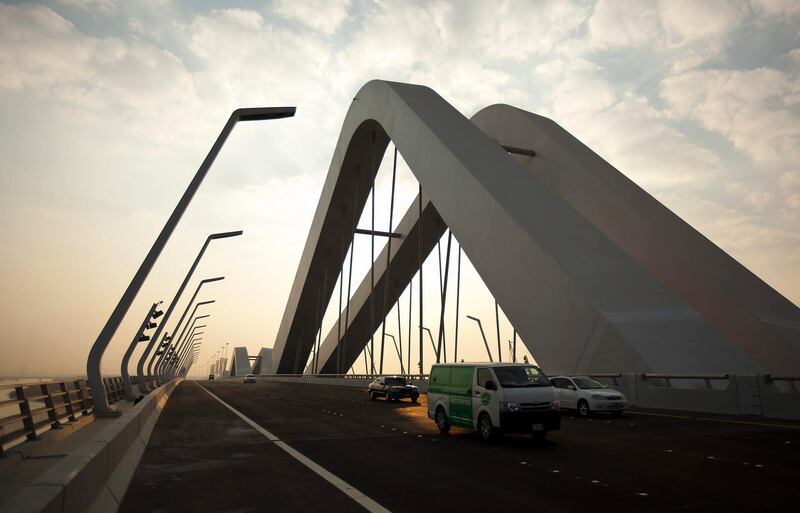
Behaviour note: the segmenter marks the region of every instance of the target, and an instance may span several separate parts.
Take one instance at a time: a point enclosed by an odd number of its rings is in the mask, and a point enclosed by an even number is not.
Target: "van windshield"
[[[537,367],[531,366],[502,366],[493,368],[494,372],[503,388],[512,388],[533,387],[552,386],[550,382],[544,374]]]

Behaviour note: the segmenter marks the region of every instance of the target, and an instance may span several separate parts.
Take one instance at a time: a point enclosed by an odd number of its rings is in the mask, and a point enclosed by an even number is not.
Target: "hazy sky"
[[[345,112],[357,89],[373,77],[429,85],[468,117],[490,103],[508,103],[554,119],[796,304],[800,302],[800,33],[800,2],[794,0],[625,2],[427,2],[278,0],[271,2],[64,0],[39,3],[0,3],[0,355],[0,374],[83,374],[88,350],[231,111],[240,106],[297,105],[296,118],[238,126],[107,350],[103,370],[118,375],[120,358],[153,300],[170,300],[200,245],[210,232],[243,229],[246,236],[213,243],[190,288],[201,278],[222,274],[227,280],[209,285],[202,299],[215,298],[198,368],[226,342],[256,350],[272,345]],[[465,270],[462,312],[480,315],[493,337],[494,302],[475,273]],[[427,323],[435,330],[438,261],[426,264]],[[474,325],[461,324],[461,354],[482,358],[483,346]],[[379,227],[388,224],[388,158],[378,179]],[[411,173],[401,164],[398,218],[412,199],[416,186]],[[368,267],[367,238],[356,253],[356,284]],[[503,339],[511,337],[511,327],[502,320]]]

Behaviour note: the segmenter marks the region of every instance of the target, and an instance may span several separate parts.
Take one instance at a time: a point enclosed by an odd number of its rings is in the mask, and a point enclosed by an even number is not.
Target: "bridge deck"
[[[425,415],[424,395],[421,404],[370,402],[363,391],[349,388],[271,382],[248,385],[231,382],[202,382],[210,391],[281,440],[389,510],[394,512],[442,509],[448,511],[674,511],[684,509],[703,511],[796,511],[796,486],[800,479],[800,425],[788,423],[783,428],[756,421],[751,423],[693,419],[632,413],[620,418],[575,419],[565,414],[562,429],[540,444],[525,436],[509,437],[499,444],[485,445],[468,431],[455,429],[449,436],[441,436]],[[124,501],[122,511],[364,511],[353,500],[281,449],[191,381],[178,386],[161,417]]]

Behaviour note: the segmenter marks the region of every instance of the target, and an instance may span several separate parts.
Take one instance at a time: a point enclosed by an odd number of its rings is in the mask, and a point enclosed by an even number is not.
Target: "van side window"
[[[490,372],[487,368],[479,368],[477,371],[477,377],[476,381],[478,386],[485,387],[487,381],[494,381]]]

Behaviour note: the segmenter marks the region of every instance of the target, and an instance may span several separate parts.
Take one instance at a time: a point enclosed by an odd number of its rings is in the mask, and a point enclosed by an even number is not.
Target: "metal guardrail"
[[[0,394],[5,395],[8,390],[7,399],[0,399],[0,456],[7,449],[27,440],[35,440],[46,431],[60,428],[62,424],[90,414],[94,404],[87,379],[59,381],[46,381],[0,385]],[[123,400],[125,396],[121,378],[104,378],[109,403]]]
[[[300,378],[315,379],[375,379],[379,377],[395,376],[399,377],[403,377],[410,380],[424,381],[428,380],[429,374],[397,374],[387,373],[385,374],[259,374],[255,377]],[[241,378],[244,376],[232,376],[232,378]],[[220,379],[229,379],[227,377]]]

